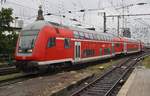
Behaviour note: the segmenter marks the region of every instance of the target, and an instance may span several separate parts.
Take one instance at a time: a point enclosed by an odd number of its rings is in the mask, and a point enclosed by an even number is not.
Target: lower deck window
[[[120,47],[120,44],[118,43],[115,44],[116,47]]]
[[[90,56],[94,56],[95,52],[93,49],[87,49],[83,50],[83,55],[86,57]]]
[[[137,51],[139,49],[137,48],[128,48],[127,51]]]
[[[100,57],[102,54],[102,48],[100,48],[99,51]]]
[[[110,48],[105,48],[104,50],[104,54],[107,55],[111,53],[110,50]]]

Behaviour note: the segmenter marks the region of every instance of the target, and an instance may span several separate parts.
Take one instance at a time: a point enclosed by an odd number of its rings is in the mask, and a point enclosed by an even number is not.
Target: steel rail
[[[87,96],[93,96],[92,93],[94,94],[94,96],[108,96],[112,91],[118,85],[121,79],[123,78],[129,71],[132,68],[132,66],[134,66],[141,59],[141,56],[143,58],[143,56],[145,56],[146,55],[146,53],[139,56],[135,56],[135,57],[130,58],[126,60],[118,66],[110,70],[111,70],[104,74],[102,76],[96,79],[84,87],[81,88],[82,88],[72,94],[71,94],[71,96],[85,96],[85,93]],[[111,74],[114,75],[115,74],[115,75],[119,75],[119,76],[117,76],[117,80],[116,77],[113,77],[112,75],[111,79],[115,79],[111,81],[111,80],[109,82],[101,81],[102,79],[105,79],[105,77],[109,76],[109,74]],[[104,89],[103,88],[100,89],[100,88],[97,88],[100,87],[98,84],[101,84],[101,82],[104,82],[104,83],[102,83],[102,84],[104,84],[104,86],[103,85]],[[103,95],[100,95],[100,93],[96,93],[94,94],[94,92],[102,92],[103,93]],[[106,86],[107,85],[107,83],[109,83],[109,82],[113,82],[113,84],[108,84],[108,85],[110,85],[110,86]],[[126,67],[125,68],[122,68],[122,66],[125,66],[126,65]],[[92,87],[94,87],[96,89],[92,90]],[[94,85],[97,84],[98,87],[96,87]],[[119,74],[119,72],[121,72],[121,75]],[[100,82],[100,83],[97,83],[97,82]],[[115,71],[117,71],[115,72]],[[116,80],[114,81],[114,80]],[[106,85],[105,84],[106,83]],[[105,88],[105,87],[107,87]],[[87,91],[89,91],[87,92]],[[90,92],[90,91],[92,91]],[[105,92],[105,91],[107,91]],[[130,61],[130,62],[129,61]],[[127,64],[127,65],[126,64]],[[128,64],[129,64],[129,65]],[[113,72],[114,72],[114,73]],[[117,73],[118,72],[118,73]],[[111,75],[110,76],[111,76]],[[118,78],[119,78],[119,79]],[[100,81],[101,81],[101,82]],[[87,93],[87,94],[86,94]],[[89,94],[88,93],[89,93]],[[83,94],[84,94],[84,95]],[[88,95],[87,94],[88,94]],[[97,95],[96,95],[97,94]]]

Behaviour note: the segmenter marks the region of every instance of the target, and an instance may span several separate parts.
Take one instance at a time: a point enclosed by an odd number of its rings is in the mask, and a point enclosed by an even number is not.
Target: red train
[[[111,57],[116,55],[117,54],[125,54],[139,52],[143,50],[143,44],[141,41],[133,40],[134,39],[116,37],[112,35],[105,33],[98,33],[98,32],[85,29],[82,29],[64,26],[56,23],[45,21],[39,20],[23,28],[20,34],[16,48],[15,57],[16,61],[17,61],[16,65],[18,69],[24,70],[33,69],[37,70],[41,67],[47,66],[60,65],[60,66],[65,65],[75,64],[93,61]]]

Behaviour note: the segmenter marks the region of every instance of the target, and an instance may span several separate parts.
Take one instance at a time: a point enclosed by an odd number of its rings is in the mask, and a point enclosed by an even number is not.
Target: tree
[[[12,31],[12,29],[10,27],[10,23],[14,22],[13,21],[13,16],[12,18],[13,10],[10,8],[2,8],[0,12],[0,30],[1,32],[8,31]]]
[[[14,11],[10,8],[2,8],[0,12],[0,54],[5,53],[14,53],[15,46],[16,44],[18,34],[14,31],[12,27],[10,27],[10,25],[13,21],[14,20],[12,16],[13,12]]]

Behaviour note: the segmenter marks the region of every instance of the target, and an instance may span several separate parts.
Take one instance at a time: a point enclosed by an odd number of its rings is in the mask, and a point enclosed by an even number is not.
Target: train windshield
[[[19,50],[26,51],[30,50],[34,48],[35,41],[37,37],[39,30],[23,30],[21,33],[19,44]]]

